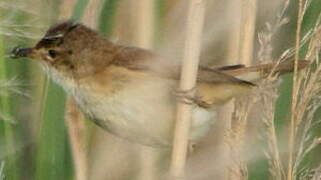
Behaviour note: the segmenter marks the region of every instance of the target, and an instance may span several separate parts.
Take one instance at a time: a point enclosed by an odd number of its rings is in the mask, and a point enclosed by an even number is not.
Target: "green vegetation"
[[[0,89],[0,180],[18,180],[22,179],[49,180],[74,180],[74,169],[67,129],[64,122],[65,96],[63,90],[46,77],[41,71],[36,62],[23,59],[13,61],[7,55],[8,51],[17,45],[33,44],[38,38],[18,37],[19,32],[12,31],[9,37],[1,27],[0,30],[0,83],[12,81],[8,88]],[[52,11],[47,9],[45,0],[39,1],[43,10],[35,14],[26,7],[21,6],[21,2],[17,0],[4,0],[4,2],[11,5],[9,9],[1,4],[0,8],[7,9],[1,13],[0,20],[13,23],[10,25],[26,25],[24,22],[33,23],[32,19],[39,19],[40,25],[47,26],[57,21],[59,16],[59,7],[61,2],[57,0],[51,2]],[[277,134],[281,136],[287,130],[290,117],[292,85],[292,76],[288,75],[283,78],[283,82],[280,88],[280,96],[277,102],[275,114]],[[116,21],[117,8],[122,0],[102,0],[100,10],[94,9],[98,13],[97,20],[97,30],[106,35],[111,35]],[[249,179],[268,180],[270,175],[268,160],[264,157],[249,162]],[[155,39],[158,46],[162,40],[163,30],[162,25],[166,23],[165,15],[169,8],[164,0],[156,0],[156,7]],[[302,28],[302,35],[313,28],[321,13],[320,0],[312,0],[303,21]],[[279,32],[285,36],[285,42],[277,45],[282,50],[275,50],[282,52],[284,47],[288,48],[288,42],[294,43],[296,23],[294,18]],[[71,18],[80,21],[90,1],[86,0],[78,0],[72,12]],[[305,158],[304,165],[315,167],[319,165],[321,159],[318,155],[321,151],[319,147]],[[287,16],[295,17],[297,12],[297,1],[292,1]],[[319,125],[312,129],[315,136],[321,136]],[[13,92],[10,88],[19,88],[14,91],[21,91],[31,97],[22,96]],[[300,53],[301,58],[305,56],[308,47],[304,46]],[[319,120],[321,116],[321,111],[317,111],[315,118]],[[38,31],[28,29],[21,26],[21,31]],[[49,15],[43,15],[48,10]],[[45,21],[51,23],[46,25]],[[5,24],[0,22],[0,26]]]

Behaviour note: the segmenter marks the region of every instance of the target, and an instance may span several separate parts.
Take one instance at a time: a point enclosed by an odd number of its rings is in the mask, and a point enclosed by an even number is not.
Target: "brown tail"
[[[243,67],[240,65],[227,66],[215,68],[215,69],[232,76],[238,77],[238,78],[250,81],[257,80],[265,77],[271,73],[272,72],[282,75],[283,74],[293,72],[294,66],[294,61],[286,61],[278,64],[275,62],[270,63],[266,64],[262,64],[248,67]],[[308,64],[309,66],[310,62],[305,60],[299,60],[298,63],[298,68],[299,70],[305,68]]]

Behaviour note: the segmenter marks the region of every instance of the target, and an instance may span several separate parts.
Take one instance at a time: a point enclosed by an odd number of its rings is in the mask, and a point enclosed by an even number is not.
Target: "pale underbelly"
[[[172,141],[176,108],[176,99],[173,94],[172,89],[168,88],[168,84],[165,85],[160,82],[154,82],[152,81],[143,85],[136,84],[126,90],[121,91],[116,93],[111,96],[106,96],[102,95],[83,98],[84,94],[75,98],[77,102],[81,107],[85,113],[89,115],[95,122],[110,132],[116,135],[134,142],[146,145],[155,146],[169,146]],[[215,117],[215,112],[204,109],[194,105],[193,110],[193,118],[191,128],[190,141],[197,141],[208,132]]]

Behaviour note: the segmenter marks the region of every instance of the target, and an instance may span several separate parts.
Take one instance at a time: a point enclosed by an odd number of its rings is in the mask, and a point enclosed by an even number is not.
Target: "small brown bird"
[[[180,71],[178,66],[173,65],[150,51],[138,48],[119,45],[109,41],[98,33],[79,23],[68,21],[56,25],[50,28],[42,39],[32,48],[17,48],[12,51],[13,58],[26,57],[40,60],[41,65],[51,78],[63,87],[67,94],[74,98],[80,109],[94,122],[106,130],[116,135],[141,144],[153,146],[169,146],[172,140],[176,100],[175,90],[179,80]],[[190,138],[191,141],[196,141],[206,134],[215,118],[215,108],[233,98],[250,92],[255,85],[247,80],[255,80],[263,77],[270,73],[275,64],[267,64],[250,67],[245,67],[241,65],[227,66],[212,69],[200,67],[195,89],[197,97],[191,98],[194,104]],[[279,73],[290,72],[293,68],[293,63],[282,63],[274,70]],[[303,68],[308,62],[300,61],[299,68]]]

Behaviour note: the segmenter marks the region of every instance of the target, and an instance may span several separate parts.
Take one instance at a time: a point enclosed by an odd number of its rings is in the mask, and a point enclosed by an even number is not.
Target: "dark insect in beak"
[[[10,54],[10,57],[13,58],[29,57],[29,56],[32,52],[32,48],[25,48],[17,47],[13,49]]]

